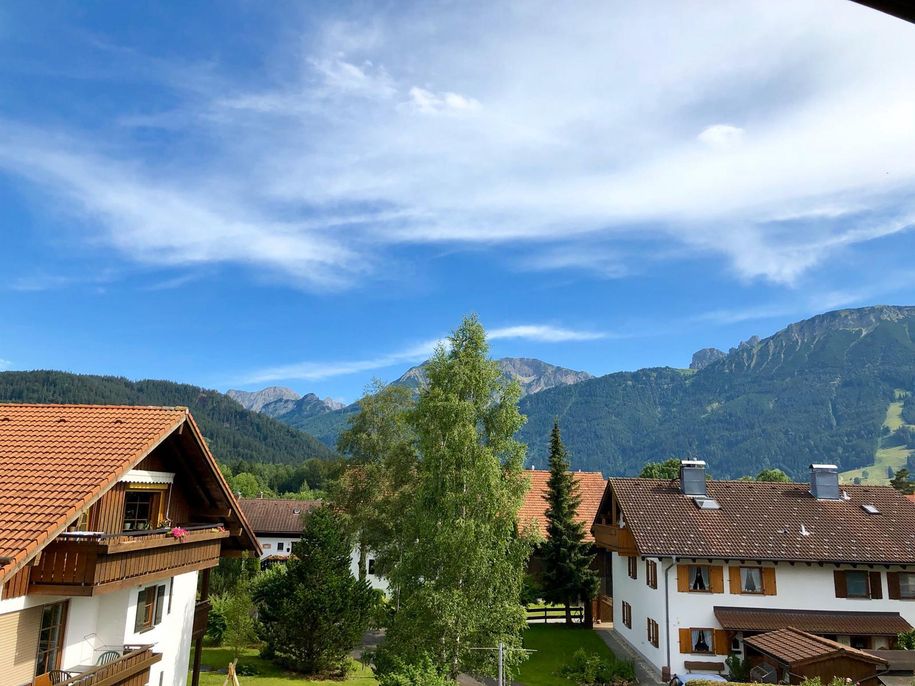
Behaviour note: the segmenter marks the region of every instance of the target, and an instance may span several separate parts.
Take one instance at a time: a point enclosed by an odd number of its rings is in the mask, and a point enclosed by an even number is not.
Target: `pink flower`
[[[188,531],[181,527],[173,527],[170,532],[172,536],[180,541],[181,540],[188,535]]]

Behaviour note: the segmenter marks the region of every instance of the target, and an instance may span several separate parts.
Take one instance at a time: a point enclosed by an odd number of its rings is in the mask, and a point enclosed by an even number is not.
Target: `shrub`
[[[728,669],[729,680],[734,681],[749,681],[750,677],[750,666],[747,660],[743,659],[737,654],[732,654],[724,661]]]
[[[595,653],[588,653],[583,649],[579,649],[573,655],[570,661],[561,668],[560,675],[569,679],[582,686],[607,686],[635,682],[635,671],[633,663],[615,658],[606,659]]]
[[[224,634],[226,627],[226,622],[225,615],[223,611],[225,598],[223,594],[210,596],[211,608],[208,617],[207,629],[205,634],[206,638],[212,645],[219,646],[222,644]]]
[[[439,672],[427,657],[421,663],[414,665],[400,665],[391,669],[380,677],[379,686],[454,686],[455,682],[447,676]]]
[[[897,639],[897,648],[905,650],[915,650],[915,629],[911,630],[911,631],[898,634]]]

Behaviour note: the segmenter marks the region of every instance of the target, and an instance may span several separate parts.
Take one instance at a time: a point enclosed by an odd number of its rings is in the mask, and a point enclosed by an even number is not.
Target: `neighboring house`
[[[200,647],[207,620],[209,571],[223,557],[261,551],[195,422],[186,408],[0,404],[0,682],[6,685],[62,683],[101,686],[182,686],[187,680],[191,642]],[[199,662],[193,666],[194,684],[199,674]]]
[[[531,469],[524,472],[529,478],[530,485],[519,513],[519,521],[522,526],[532,525],[542,541],[547,537],[548,483],[550,472],[546,470],[537,470]],[[606,488],[607,482],[600,472],[586,472],[578,471],[573,473],[580,499],[576,518],[582,523],[587,543],[594,545],[594,540],[591,530]],[[612,595],[612,584],[609,551],[595,546],[593,550],[595,556],[593,566],[598,573],[600,581],[599,590],[599,597],[604,598]],[[542,567],[541,559],[535,550],[530,559],[528,568],[530,573],[537,577],[541,573]],[[594,608],[594,617],[599,620],[611,618],[609,605],[605,607],[595,599]]]
[[[910,630],[915,619],[915,507],[893,488],[873,486],[840,486],[835,466],[813,465],[810,484],[737,481],[707,481],[704,462],[683,462],[679,480],[610,478],[593,530],[597,544],[612,552],[614,631],[647,659],[665,679],[672,673],[722,670],[728,654],[746,655],[744,638],[790,626],[859,649],[890,648],[898,632]]]
[[[262,547],[261,559],[264,565],[287,560],[291,552],[292,544],[300,539],[303,527],[302,516],[312,508],[320,506],[321,500],[303,500],[268,498],[248,498],[238,500]],[[369,553],[366,562],[365,578],[373,588],[387,591],[388,585],[383,577],[375,573],[373,556]],[[359,558],[358,549],[354,549],[351,558],[351,570],[354,576],[359,577]]]
[[[240,498],[239,503],[262,548],[261,560],[265,563],[269,563],[288,560],[293,544],[300,539],[303,527],[303,514],[320,505],[321,500],[307,500],[264,498]]]

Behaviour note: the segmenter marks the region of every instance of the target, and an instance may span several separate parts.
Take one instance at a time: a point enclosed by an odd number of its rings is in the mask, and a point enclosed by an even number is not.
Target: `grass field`
[[[301,675],[286,671],[271,662],[258,657],[256,649],[245,650],[239,661],[239,665],[251,665],[258,671],[257,676],[238,676],[240,686],[377,686],[377,681],[370,670],[354,662],[354,670],[346,680],[316,680],[306,679]],[[226,648],[203,648],[202,664],[217,669],[224,669],[232,658],[231,651]],[[226,673],[208,672],[201,671],[200,686],[222,686]]]
[[[524,630],[524,647],[534,651],[523,665],[516,679],[526,686],[574,686],[574,682],[560,676],[556,673],[571,657],[574,652],[581,648],[608,658],[613,655],[596,632],[578,627],[571,628],[561,625],[536,625]]]
[[[912,451],[900,446],[882,448],[883,439],[881,439],[881,445],[876,452],[873,464],[862,468],[842,472],[840,476],[843,483],[853,483],[855,478],[860,479],[860,483],[870,485],[888,485],[889,479],[887,468],[891,468],[894,472],[905,466],[908,458]],[[901,400],[889,404],[883,425],[893,431],[903,426],[902,412],[903,402]],[[896,390],[896,399],[903,398],[907,395],[905,391]]]

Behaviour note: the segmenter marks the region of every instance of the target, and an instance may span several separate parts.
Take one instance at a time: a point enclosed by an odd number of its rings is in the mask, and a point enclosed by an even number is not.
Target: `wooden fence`
[[[565,607],[555,606],[549,606],[545,607],[527,607],[527,623],[544,623],[565,621],[566,615]],[[584,619],[584,608],[580,606],[574,606],[570,608],[571,617],[573,622],[583,623]]]

